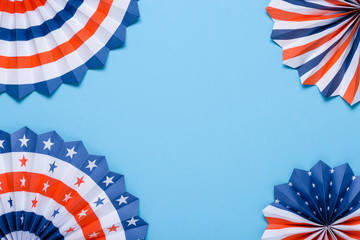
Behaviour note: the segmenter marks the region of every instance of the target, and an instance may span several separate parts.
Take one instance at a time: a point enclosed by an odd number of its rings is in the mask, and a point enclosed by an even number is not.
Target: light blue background
[[[105,69],[89,71],[80,87],[64,85],[50,98],[35,93],[19,103],[5,94],[0,95],[0,129],[12,132],[25,125],[39,133],[55,129],[66,140],[83,140],[90,153],[106,155],[112,169],[126,175],[127,190],[140,198],[140,215],[150,223],[147,239],[157,240],[212,239],[260,239],[267,224],[260,211],[273,201],[273,186],[287,181],[294,167],[308,169],[321,159],[334,166],[348,161],[356,173],[360,174],[360,111],[359,107],[351,108],[340,98],[325,100],[315,87],[302,87],[295,70],[282,67],[282,50],[269,39],[273,23],[264,10],[269,1],[230,0],[226,1],[204,0],[141,0],[139,4],[141,12],[141,20],[129,28],[126,47],[111,52]]]

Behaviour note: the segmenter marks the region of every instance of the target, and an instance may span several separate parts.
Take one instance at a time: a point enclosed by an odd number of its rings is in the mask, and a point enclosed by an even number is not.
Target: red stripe
[[[283,240],[301,240],[305,239],[309,237],[313,234],[315,233],[313,232],[309,232],[311,233],[302,233],[296,234],[283,238]]]
[[[23,0],[21,1],[17,0],[11,1],[7,0],[4,0],[0,1],[0,11],[2,12],[6,12],[11,14],[18,13],[24,13],[28,11],[33,11],[37,8],[43,6],[44,6],[47,1],[48,0]]]
[[[52,178],[46,175],[27,172],[11,172],[9,173],[0,174],[0,180],[2,188],[0,192],[2,194],[10,192],[16,192],[23,191],[41,194],[46,197],[51,198],[59,204],[65,207],[69,213],[73,215],[78,224],[82,229],[82,231],[86,239],[95,231],[99,233],[96,239],[106,239],[99,220],[96,215],[92,210],[91,207],[76,191],[57,179]],[[71,197],[67,202],[63,201],[65,194],[68,194],[71,193]],[[44,185],[42,185],[48,181],[49,186],[46,192],[42,191]],[[80,218],[78,215],[83,210],[87,210],[86,215]],[[20,180],[24,177],[26,180],[26,184],[22,188]],[[29,203],[32,199],[28,199]]]
[[[349,219],[345,221],[338,225],[360,225],[360,216],[356,217],[354,217]]]
[[[352,104],[355,96],[357,92],[359,87],[360,77],[359,73],[360,71],[360,66],[358,61],[358,63],[357,68],[353,77],[347,88],[345,93],[343,97],[343,99],[349,103],[350,104]]]
[[[275,8],[268,6],[266,9],[269,14],[273,19],[285,21],[303,22],[304,21],[313,21],[324,20],[338,17],[342,17],[356,12],[359,10],[346,11],[348,12],[341,13],[327,14],[332,12],[328,11],[322,11],[321,14],[313,15],[309,15],[291,12]]]
[[[283,219],[270,217],[266,217],[267,223],[268,221],[268,225],[267,229],[269,230],[273,230],[287,228],[295,227],[312,228],[316,227],[317,229],[317,226],[311,224],[298,222],[294,222]]]
[[[10,57],[4,56],[0,56],[0,67],[3,68],[13,69],[20,68],[31,68],[50,63],[58,60],[71,53],[75,51],[86,41],[92,36],[94,35],[97,30],[108,14],[114,0],[101,0],[96,11],[91,17],[83,28],[78,32],[68,41],[58,46],[51,50],[33,55],[29,56],[16,56]]]

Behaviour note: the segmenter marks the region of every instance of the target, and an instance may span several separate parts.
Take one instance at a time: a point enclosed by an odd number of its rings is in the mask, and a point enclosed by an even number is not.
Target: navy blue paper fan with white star
[[[89,154],[81,141],[71,142],[66,142],[54,131],[38,135],[29,128],[25,127],[11,134],[0,130],[0,239],[87,239],[132,240],[144,239],[149,225],[138,216],[139,199],[127,192],[125,188],[124,176],[113,172],[109,170],[105,157],[92,155]]]
[[[263,210],[264,215],[268,222],[268,226],[262,238],[267,240],[274,239],[296,239],[343,240],[360,239],[360,177],[355,176],[349,165],[345,164],[332,168],[321,161],[308,171],[297,169],[294,170],[288,183],[275,186],[274,191],[274,202]]]

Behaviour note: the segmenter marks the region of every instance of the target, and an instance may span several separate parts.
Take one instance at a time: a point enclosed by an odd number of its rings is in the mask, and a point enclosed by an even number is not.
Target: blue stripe
[[[306,37],[310,35],[319,33],[328,29],[336,26],[347,20],[349,18],[353,17],[353,13],[352,15],[347,15],[342,18],[341,18],[334,22],[325,26],[321,26],[312,28],[296,29],[284,29],[278,30],[274,29],[272,32],[271,37],[274,40],[284,40],[300,38],[302,37]]]
[[[331,96],[338,87],[342,81],[344,77],[344,75],[349,67],[351,63],[355,53],[359,45],[360,38],[360,34],[359,31],[358,31],[355,39],[353,45],[350,45],[351,49],[345,60],[342,65],[340,69],[331,81],[327,86],[322,92],[322,94],[326,97]]]
[[[302,0],[284,0],[282,1],[287,2],[291,4],[305,7],[317,9],[322,10],[340,11],[346,11],[347,9],[348,8],[340,7],[329,7],[313,3]]]
[[[45,36],[51,32],[62,27],[65,23],[67,21],[74,16],[77,10],[85,0],[69,0],[63,10],[62,10],[55,15],[54,18],[48,20],[44,22],[40,25],[35,26],[25,29],[14,29],[0,28],[0,39],[10,41],[27,41],[32,39],[41,37]]]
[[[11,212],[0,216],[0,237],[3,237],[8,234],[13,232],[22,231],[29,232],[37,236],[41,239],[64,239],[63,235],[60,232],[58,228],[53,225],[51,221],[49,221],[42,216],[36,214],[32,212],[17,211],[19,212]],[[24,218],[22,223],[21,219],[22,215]]]

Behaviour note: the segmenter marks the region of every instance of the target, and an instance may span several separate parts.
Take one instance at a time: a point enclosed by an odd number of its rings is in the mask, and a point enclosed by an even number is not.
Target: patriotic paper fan
[[[275,186],[274,191],[275,202],[262,210],[268,222],[268,226],[262,238],[267,240],[292,239],[304,239],[308,240],[312,239],[323,240],[343,240],[360,239],[360,177],[356,177],[348,164],[341,165],[337,167],[332,168],[320,161],[309,171],[295,169],[288,183]]]
[[[139,18],[137,0],[6,0],[2,0],[0,6],[0,92],[5,92],[20,100],[33,91],[37,91],[46,95],[51,95],[61,83],[79,84],[88,68],[101,68],[105,63],[109,50],[120,46],[125,42],[125,28]]]
[[[283,48],[283,58],[284,64],[298,70],[302,84],[307,85],[316,85],[324,97],[339,96],[352,105],[360,101],[359,83],[360,81],[360,66],[359,62],[360,56],[360,34],[359,30],[360,16],[360,2],[357,0],[272,0],[266,10],[275,23],[271,38],[279,45]]]
[[[138,216],[138,208],[139,200],[125,190],[124,179],[122,175],[109,171],[105,157],[89,155],[82,142],[64,142],[60,136],[54,131],[38,135],[27,128],[23,128],[12,134],[0,131],[0,239],[96,239],[133,240],[144,239],[148,225]]]

